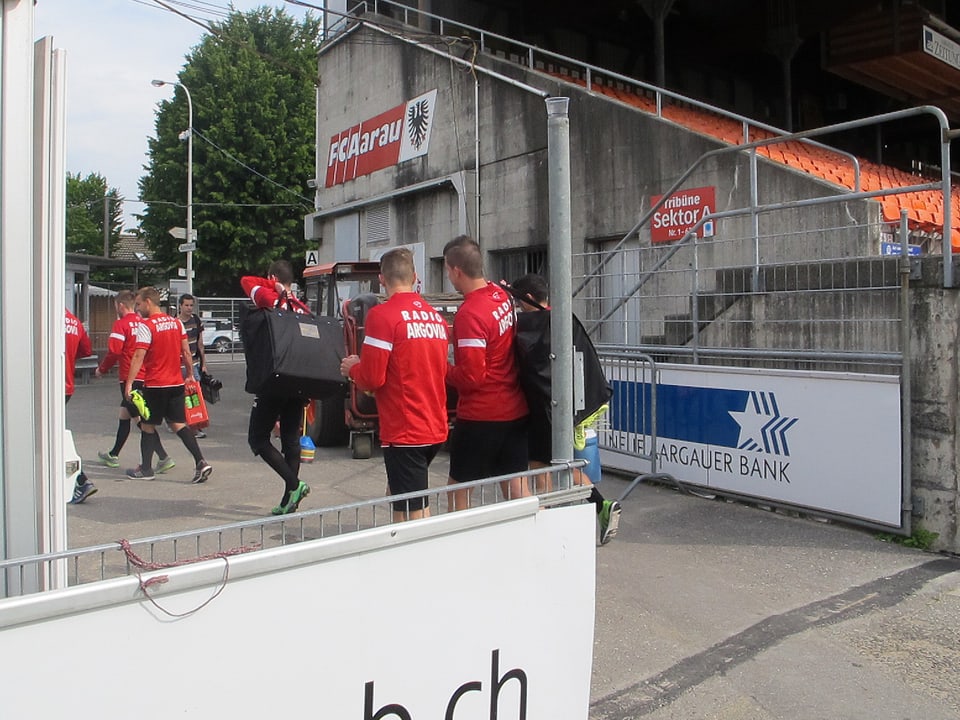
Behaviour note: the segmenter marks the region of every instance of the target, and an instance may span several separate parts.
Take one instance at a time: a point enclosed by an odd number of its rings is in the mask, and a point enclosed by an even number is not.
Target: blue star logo
[[[757,451],[778,455],[789,456],[786,432],[798,422],[798,418],[781,415],[774,393],[751,391],[743,412],[728,411],[729,415],[738,423],[740,429],[737,447],[742,450]]]

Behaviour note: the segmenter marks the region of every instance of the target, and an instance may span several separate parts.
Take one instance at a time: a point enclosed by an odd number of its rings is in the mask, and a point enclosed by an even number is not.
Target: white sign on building
[[[924,52],[937,58],[947,64],[956,69],[960,69],[960,45],[950,39],[927,26],[923,26],[923,30],[922,45]]]

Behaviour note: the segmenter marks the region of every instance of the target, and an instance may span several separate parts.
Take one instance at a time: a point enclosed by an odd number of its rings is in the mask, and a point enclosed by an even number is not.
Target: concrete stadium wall
[[[436,119],[428,155],[331,187],[318,189],[318,203],[325,211],[431,180],[466,171],[469,232],[477,234],[474,174],[477,123],[479,127],[480,184],[479,239],[489,251],[545,246],[548,232],[547,135],[545,103],[539,96],[478,72],[479,112],[475,112],[474,75],[444,58],[363,28],[326,48],[319,57],[318,146],[317,178],[324,179],[331,136],[432,89],[437,88]],[[662,193],[704,153],[722,146],[718,141],[494,57],[480,56],[477,63],[555,95],[569,96],[574,254],[591,248],[590,240],[623,236],[649,207],[650,196]],[[392,223],[396,243],[425,242],[428,257],[438,258],[445,242],[459,232],[448,187],[407,195],[394,202]],[[793,233],[866,224],[879,218],[879,205],[868,200],[760,218],[762,233],[772,233],[789,222]],[[716,186],[719,211],[749,206],[749,168],[747,159],[737,154],[707,162],[685,182],[685,187]],[[822,182],[761,158],[759,172],[760,202],[765,203],[835,194],[835,189]],[[879,239],[861,230],[854,239],[827,233],[798,243],[778,261],[816,257],[839,257],[876,254]],[[333,260],[333,220],[330,214],[312,230],[320,242],[321,263]],[[704,250],[706,263],[739,264],[744,251],[722,243]],[[750,237],[749,218],[724,220],[720,237]],[[361,221],[361,256],[367,254]]]
[[[960,363],[957,350],[960,336],[960,290],[942,288],[942,264],[939,258],[931,257],[920,260],[921,279],[911,282],[911,307],[912,333],[910,350],[912,358],[911,386],[912,398],[911,418],[912,426],[911,440],[913,452],[912,469],[912,484],[915,516],[927,530],[939,533],[936,548],[960,553],[960,485],[957,480],[960,467],[960,448],[958,442],[960,415]]]

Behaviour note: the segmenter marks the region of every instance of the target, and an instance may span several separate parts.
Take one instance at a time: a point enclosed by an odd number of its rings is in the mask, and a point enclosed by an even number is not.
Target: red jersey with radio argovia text
[[[143,320],[136,312],[129,312],[114,322],[108,341],[108,350],[98,369],[101,374],[105,374],[119,361],[119,381],[124,384],[128,375],[137,340],[137,329]],[[141,382],[144,378],[144,366],[143,365],[136,379]]]
[[[449,368],[446,381],[458,391],[457,417],[467,420],[490,421],[508,421],[518,419],[528,414],[527,404],[519,384],[517,363],[514,355],[515,317],[511,299],[505,290],[488,281],[486,286],[468,293],[454,318],[453,328],[455,365]]]
[[[370,309],[365,320],[365,336],[361,351],[361,362],[350,369],[350,377],[361,390],[373,391],[376,398],[381,440],[384,445],[419,446],[441,443],[446,440],[448,428],[445,381],[448,351],[447,326],[445,319],[417,293],[406,292],[393,294],[386,302]]]
[[[74,393],[75,387],[74,378],[76,359],[80,357],[86,357],[92,355],[92,345],[84,327],[74,315],[69,310],[65,310],[65,395],[70,396]]]
[[[182,358],[182,341],[186,339],[186,331],[178,318],[159,312],[143,320],[137,328],[137,339],[135,350],[146,349],[143,365],[145,387],[172,387],[184,385],[184,380],[181,372]]]

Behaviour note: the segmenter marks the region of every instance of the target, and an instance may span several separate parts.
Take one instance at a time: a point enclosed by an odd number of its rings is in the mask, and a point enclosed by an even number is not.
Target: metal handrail
[[[206,528],[182,531],[55,552],[0,560],[0,584],[6,575],[8,588],[18,586],[16,575],[22,576],[28,568],[43,570],[64,563],[76,569],[84,559],[99,562],[98,577],[81,581],[78,570],[74,571],[70,584],[78,584],[137,573],[124,551],[125,543],[131,550],[148,551],[151,556],[166,549],[170,550],[175,561],[185,557],[184,562],[191,562],[201,555],[200,548],[204,541],[214,541],[219,552],[224,552],[223,537],[228,534],[238,536],[242,545],[246,534],[264,540],[268,528],[280,529],[279,546],[310,539],[305,530],[308,525],[314,529],[319,522],[319,537],[347,534],[392,524],[392,504],[399,501],[433,497],[434,516],[440,512],[440,497],[456,491],[480,488],[475,508],[508,500],[498,500],[497,485],[502,482],[530,475],[529,471],[516,473],[413,492],[303,511],[290,515],[258,518]],[[551,474],[555,479],[553,484],[557,489],[539,496],[541,508],[583,501],[589,495],[589,488],[572,485],[572,470],[584,466],[586,461],[577,459],[564,463],[555,463],[546,468],[537,468],[537,474]],[[294,540],[287,538],[290,526],[300,528]],[[348,521],[356,520],[356,526],[344,527],[344,517]],[[187,556],[184,547],[195,548],[195,554]],[[112,556],[113,568],[108,567],[108,554]],[[361,528],[360,517],[370,520]],[[123,568],[116,567],[122,561]]]
[[[920,106],[850,121],[844,122],[773,138],[710,150],[700,156],[664,193],[593,269],[585,273],[582,281],[573,291],[574,298],[594,279],[632,235],[638,232],[684,183],[703,162],[717,156],[754,150],[760,147],[892,121],[924,114],[932,114],[939,124],[942,138],[946,138],[949,128],[949,121],[941,109],[933,106]],[[925,190],[942,190],[944,209],[943,218],[943,274],[945,287],[952,287],[952,249],[950,241],[951,189],[949,174],[949,149],[942,152],[945,157],[942,181],[875,191],[850,191],[845,189],[836,195],[743,208],[707,214],[681,239],[673,245],[677,248],[706,221],[718,218],[824,204],[832,202],[871,198]],[[642,286],[642,282],[614,308],[622,307],[632,294]],[[662,262],[648,272],[652,272],[662,266]],[[677,251],[671,250],[670,256]]]

